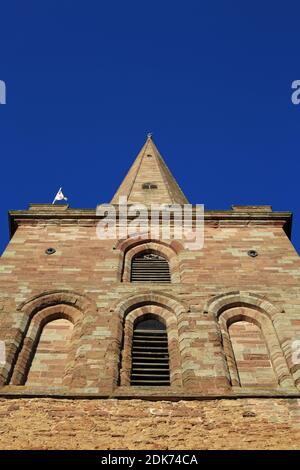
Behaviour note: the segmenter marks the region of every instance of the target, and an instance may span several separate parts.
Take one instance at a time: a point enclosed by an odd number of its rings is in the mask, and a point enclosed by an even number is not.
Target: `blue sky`
[[[294,212],[293,243],[300,252],[300,232],[299,183],[300,106],[291,103],[291,83],[300,78],[300,3],[296,1],[284,2],[259,1],[245,2],[225,0],[212,2],[164,0],[140,1],[52,0],[0,2],[0,79],[7,83],[7,105],[0,105],[0,147],[1,169],[0,202],[0,252],[8,241],[7,210],[26,208],[30,202],[51,202],[58,188],[62,185],[72,207],[94,207],[99,203],[109,201],[150,131],[154,133],[154,140],[190,202],[204,203],[207,209],[229,209],[232,204],[271,204],[274,210],[290,210]]]

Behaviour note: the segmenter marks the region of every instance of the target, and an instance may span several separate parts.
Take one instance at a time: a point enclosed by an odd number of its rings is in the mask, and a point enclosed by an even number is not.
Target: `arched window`
[[[131,282],[171,282],[169,264],[167,260],[164,256],[147,251],[139,253],[132,258],[131,269]]]
[[[73,330],[73,325],[69,320],[63,319],[59,319],[48,322],[43,328],[32,353],[31,361],[25,382],[25,386],[57,386],[62,385],[69,353],[71,337]]]
[[[165,325],[160,321],[150,316],[145,317],[134,326],[132,342],[132,347],[131,356],[132,360],[131,375],[131,385],[138,386],[166,386],[170,385],[169,355],[168,348],[168,339]]]

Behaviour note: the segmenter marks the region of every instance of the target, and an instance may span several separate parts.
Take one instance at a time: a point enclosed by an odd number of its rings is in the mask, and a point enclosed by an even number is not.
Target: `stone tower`
[[[111,398],[123,398],[118,407],[130,400],[131,411],[136,417],[136,399],[159,400],[163,409],[166,403],[193,399],[198,407],[217,401],[221,413],[222,405],[233,416],[236,409],[228,398],[236,398],[242,410],[254,409],[254,414],[275,404],[279,407],[283,422],[289,422],[293,410],[299,414],[300,362],[296,341],[300,339],[300,260],[290,241],[292,214],[288,212],[274,212],[270,206],[232,206],[231,210],[211,210],[204,213],[204,246],[197,250],[188,250],[183,239],[152,237],[150,233],[112,239],[99,239],[96,226],[103,218],[96,209],[74,209],[65,204],[30,204],[28,210],[9,211],[11,239],[0,260],[0,339],[5,346],[5,356],[0,370],[1,404],[6,410],[12,400],[22,404],[30,414],[35,405],[29,397],[37,399],[41,408],[47,396],[57,400],[67,396],[75,414],[83,404],[76,398],[92,398],[107,410],[112,406]],[[119,226],[120,220],[119,197],[126,198],[127,209],[138,203],[177,205],[181,207],[188,202],[152,140],[150,135],[112,200]],[[186,404],[183,416],[189,417],[191,406]]]

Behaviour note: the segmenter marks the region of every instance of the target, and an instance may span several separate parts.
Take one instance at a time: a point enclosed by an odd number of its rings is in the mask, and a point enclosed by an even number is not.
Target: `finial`
[[[150,132],[147,134],[147,138],[150,139],[151,139],[153,134],[154,133]]]

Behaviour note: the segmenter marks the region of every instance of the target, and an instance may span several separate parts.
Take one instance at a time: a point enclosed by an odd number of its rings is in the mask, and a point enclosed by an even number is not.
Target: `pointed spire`
[[[172,204],[176,203],[181,204],[187,204],[187,200],[164,161],[153,141],[151,133],[148,133],[146,142],[145,143],[113,198],[111,203],[118,204],[120,196],[126,196],[129,203],[142,203],[146,204],[159,203]]]

